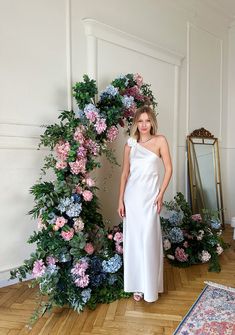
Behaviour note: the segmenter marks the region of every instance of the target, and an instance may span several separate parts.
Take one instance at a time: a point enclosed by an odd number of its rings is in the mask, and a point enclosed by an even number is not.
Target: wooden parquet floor
[[[207,264],[199,265],[184,269],[173,267],[165,260],[164,276],[165,290],[156,303],[139,302],[135,302],[132,298],[119,300],[109,304],[99,305],[95,311],[85,310],[81,315],[67,308],[59,309],[54,309],[50,314],[46,314],[37,321],[30,332],[26,327],[26,325],[35,306],[35,298],[37,289],[29,289],[26,282],[6,287],[0,289],[0,335],[21,335],[25,334],[36,335],[63,335],[121,335],[144,334],[168,335],[172,334],[175,329],[204,287],[204,281],[209,280],[222,284],[235,287],[235,241],[232,240],[232,229],[228,226],[224,233],[225,240],[231,243],[231,248],[223,253],[220,258],[222,267],[221,273],[212,273],[207,271]]]

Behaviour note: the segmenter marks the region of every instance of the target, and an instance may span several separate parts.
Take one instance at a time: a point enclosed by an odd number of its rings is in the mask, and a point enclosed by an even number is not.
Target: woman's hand
[[[125,207],[123,201],[120,201],[119,203],[118,210],[117,211],[121,219],[122,218],[125,216]]]
[[[162,209],[163,201],[163,194],[161,193],[159,193],[154,202],[154,206],[157,206],[157,211],[159,215],[161,210]]]

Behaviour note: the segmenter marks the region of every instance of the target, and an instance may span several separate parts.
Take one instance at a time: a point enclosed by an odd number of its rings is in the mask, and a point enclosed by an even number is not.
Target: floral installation
[[[164,203],[164,210],[161,217],[161,222],[163,233],[163,247],[165,256],[170,262],[173,265],[181,267],[187,267],[194,264],[198,264],[210,262],[209,271],[220,272],[219,256],[229,245],[222,240],[221,233],[222,233],[221,224],[218,218],[218,213],[207,210],[203,210],[203,215],[199,214],[192,214],[190,206],[186,201],[182,193],[177,193],[173,201],[167,202]]]
[[[11,272],[11,278],[18,278],[22,280],[30,273],[33,277],[32,286],[38,285],[40,293],[46,297],[40,304],[33,318],[35,319],[54,306],[68,306],[79,312],[86,306],[94,309],[98,303],[107,303],[130,295],[123,291],[123,239],[121,226],[115,227],[116,231],[106,228],[99,210],[99,203],[96,193],[97,188],[96,183],[92,176],[92,171],[101,166],[98,159],[103,153],[111,163],[118,164],[113,151],[109,148],[109,144],[117,138],[120,126],[125,128],[128,134],[131,122],[137,108],[149,103],[155,108],[157,104],[149,85],[144,83],[142,77],[138,74],[128,74],[117,77],[100,94],[96,99],[98,92],[95,81],[84,75],[82,82],[76,83],[73,87],[73,95],[79,108],[75,111],[63,111],[59,116],[59,121],[51,125],[47,125],[39,145],[49,148],[51,152],[45,158],[45,163],[41,170],[40,180],[30,190],[34,197],[35,207],[28,213],[38,220],[38,228],[29,239],[28,243],[35,243],[35,250],[24,264]],[[55,181],[46,181],[42,179],[49,169],[53,169]]]

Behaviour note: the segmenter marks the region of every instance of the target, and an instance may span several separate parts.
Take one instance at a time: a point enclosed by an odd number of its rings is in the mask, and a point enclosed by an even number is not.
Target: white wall
[[[207,7],[203,1],[171,0],[139,0],[119,1],[101,0],[97,1],[67,0],[0,0],[0,40],[1,44],[0,75],[1,96],[0,103],[0,138],[1,166],[0,183],[5,187],[0,197],[1,208],[0,279],[6,276],[6,270],[17,266],[28,256],[31,249],[24,243],[35,226],[25,214],[33,205],[32,197],[28,195],[28,188],[37,180],[44,152],[36,152],[36,146],[41,130],[38,125],[54,122],[60,110],[70,108],[71,98],[70,92],[71,82],[80,81],[84,72],[93,72],[101,89],[120,72],[141,72],[148,83],[152,83],[153,90],[159,103],[159,119],[160,131],[167,136],[175,161],[175,176],[166,196],[170,198],[173,194],[175,182],[176,189],[185,192],[185,139],[187,134],[196,128],[203,126],[220,139],[225,198],[230,200],[230,192],[234,192],[226,179],[228,154],[227,121],[227,70],[228,40],[228,20],[220,14]],[[97,38],[97,49],[87,54],[87,38],[82,19],[91,18],[108,25],[107,32],[112,28],[119,45]],[[119,220],[116,213],[120,169],[113,171],[112,177],[106,181],[107,191],[100,191],[104,217],[116,224]],[[133,51],[134,37],[125,35],[127,33],[137,37],[139,45],[150,46],[156,51],[161,47],[165,58],[151,57],[149,52]],[[122,149],[125,137],[121,134],[115,145],[118,161],[122,162]],[[180,67],[166,61],[167,52],[176,56],[183,57]],[[110,173],[110,167],[105,163],[104,169],[97,173],[99,184],[103,190],[103,176]],[[129,37],[132,48],[128,49],[125,45]],[[227,200],[228,214],[232,204]],[[119,42],[121,33],[124,42]]]

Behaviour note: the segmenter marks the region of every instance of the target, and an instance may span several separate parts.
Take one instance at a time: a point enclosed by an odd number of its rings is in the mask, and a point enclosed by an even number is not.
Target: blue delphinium
[[[81,292],[82,301],[86,304],[89,300],[91,296],[91,289],[89,288],[85,289]]]
[[[111,258],[107,261],[105,259],[102,263],[102,266],[104,271],[110,273],[114,273],[118,271],[121,267],[122,266],[122,262],[121,257],[117,254],[115,254],[115,256]]]
[[[100,97],[102,99],[110,96],[112,97],[116,96],[118,93],[118,88],[117,88],[112,85],[108,85],[102,92],[101,90]]]
[[[181,229],[177,227],[173,227],[170,231],[168,235],[168,236],[172,243],[179,243],[183,241],[184,239],[183,233]]]
[[[125,95],[121,97],[122,101],[122,102],[125,108],[130,108],[134,101],[134,100],[133,96],[129,96]]]

